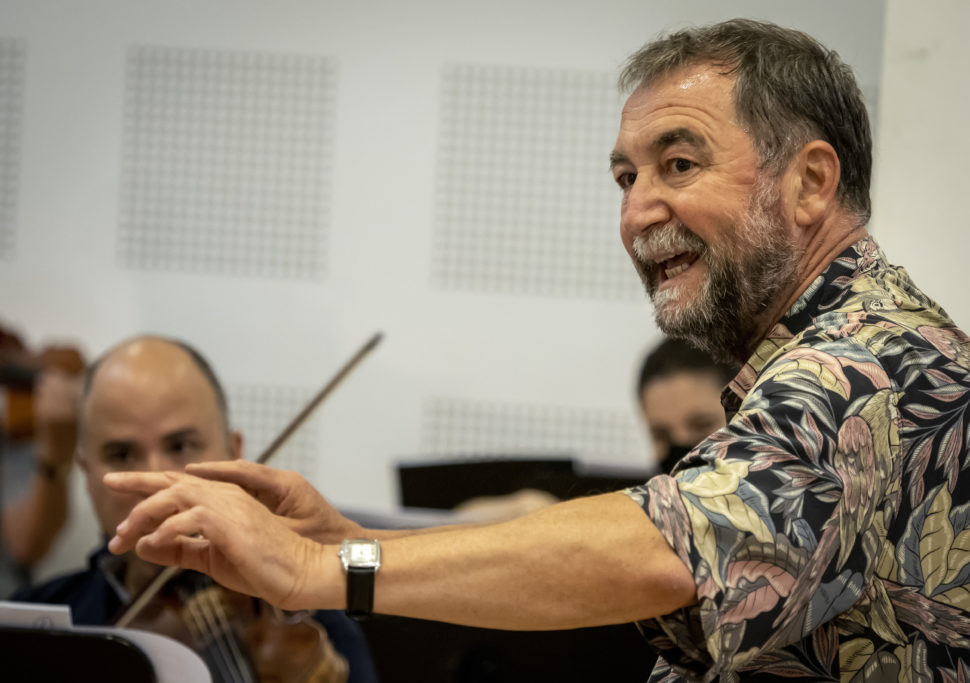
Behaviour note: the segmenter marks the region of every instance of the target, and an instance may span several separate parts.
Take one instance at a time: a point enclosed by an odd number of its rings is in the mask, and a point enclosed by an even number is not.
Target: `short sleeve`
[[[866,349],[850,341],[790,351],[768,364],[729,425],[698,445],[669,476],[659,476],[626,492],[638,502],[694,576],[698,597],[697,606],[643,624],[671,666],[708,680],[723,672],[740,670],[764,653],[803,640],[857,602],[871,573],[882,515],[876,515],[892,490],[897,447],[895,396],[883,371]],[[807,660],[818,660],[829,653],[808,652]]]

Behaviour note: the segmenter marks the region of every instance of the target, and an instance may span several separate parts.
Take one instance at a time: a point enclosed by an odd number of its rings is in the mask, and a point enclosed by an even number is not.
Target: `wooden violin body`
[[[28,439],[33,437],[35,430],[34,393],[36,380],[42,371],[56,369],[68,375],[80,376],[85,368],[85,361],[80,351],[76,347],[65,345],[51,345],[36,351],[29,350],[15,333],[0,327],[0,365],[3,376],[2,386],[5,392],[4,409],[5,414],[0,418],[9,439]]]
[[[193,572],[182,572],[166,585],[128,626],[166,635],[187,645],[197,652],[209,667],[214,683],[346,683],[349,671],[347,662],[333,647],[324,628],[307,613],[285,613],[261,600],[222,588],[203,575]]]

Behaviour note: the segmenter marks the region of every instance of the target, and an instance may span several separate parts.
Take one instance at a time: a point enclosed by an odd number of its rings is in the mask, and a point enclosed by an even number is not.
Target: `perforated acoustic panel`
[[[336,74],[335,60],[326,57],[135,46],[129,52],[127,62],[119,250],[121,263],[132,268],[288,278],[320,278],[325,275],[330,198]]]
[[[262,385],[237,385],[228,389],[228,398],[233,427],[241,431],[244,439],[244,454],[247,460],[255,460],[273,441],[313,396],[314,390],[309,388]],[[312,415],[307,422],[291,436],[270,461],[273,467],[298,471],[306,477],[312,477],[316,470],[316,458],[318,454],[317,432]]]
[[[436,204],[432,282],[443,289],[570,297],[625,298],[642,297],[642,288],[621,245],[618,232],[619,194],[608,172],[608,155],[615,141],[619,119],[619,101],[613,73],[463,65],[448,66],[443,74],[437,163]]]
[[[609,458],[613,463],[621,456],[631,463],[642,459],[636,431],[638,427],[628,413],[603,409],[505,403],[446,398],[437,398],[427,401],[423,408],[422,429],[422,447],[424,455],[452,457],[492,455],[574,456],[593,462],[598,458]]]
[[[16,224],[22,126],[26,47],[24,41],[11,38],[0,38],[0,260],[11,260],[14,255],[16,240]]]

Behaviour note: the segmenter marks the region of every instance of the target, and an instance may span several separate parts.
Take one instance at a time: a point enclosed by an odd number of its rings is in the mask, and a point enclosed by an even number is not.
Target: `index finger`
[[[286,496],[286,489],[280,478],[280,471],[264,465],[238,459],[226,461],[210,461],[187,464],[186,472],[192,475],[211,480],[235,484],[264,502],[269,501],[269,507],[273,508]]]
[[[271,477],[272,469],[264,465],[240,459],[218,460],[188,463],[185,470],[193,475],[208,479],[233,483],[248,488],[260,488]]]
[[[167,471],[165,472],[115,472],[104,475],[103,481],[106,486],[118,492],[133,493],[149,496],[176,483],[181,475],[175,472]]]

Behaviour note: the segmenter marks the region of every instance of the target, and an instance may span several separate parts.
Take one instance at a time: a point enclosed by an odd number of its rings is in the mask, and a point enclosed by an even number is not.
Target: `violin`
[[[177,574],[127,626],[162,634],[186,644],[200,655],[207,665],[215,683],[290,683],[345,683],[349,674],[349,664],[334,648],[324,628],[307,613],[286,613],[259,599],[224,589],[202,574],[187,571]]]
[[[37,380],[44,371],[58,370],[68,375],[77,377],[83,374],[85,367],[84,357],[78,349],[69,345],[49,345],[35,352],[30,351],[17,334],[0,327],[0,385],[5,391],[4,413],[1,419],[7,438],[16,440],[34,438],[36,429],[35,394]]]
[[[334,648],[323,627],[306,612],[286,612],[262,600],[226,589],[202,574],[173,567],[159,570],[122,612],[114,625],[142,629],[164,634],[186,644],[200,654],[209,667],[214,683],[261,682],[312,683],[345,683],[349,674],[349,664]],[[382,339],[382,334],[376,333],[358,350],[290,422],[255,461],[264,465],[337,386]]]

